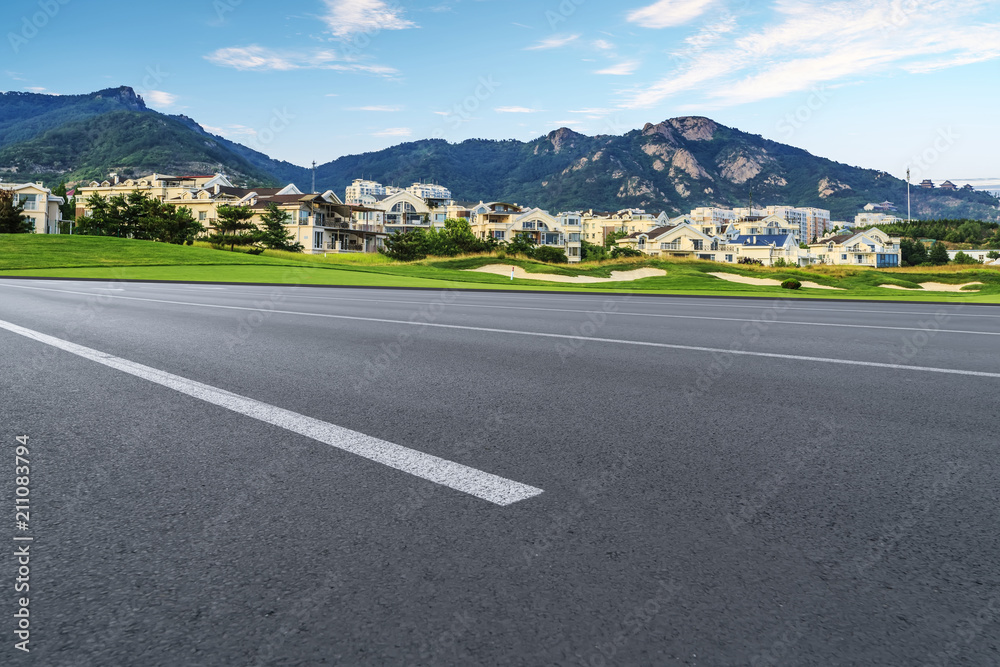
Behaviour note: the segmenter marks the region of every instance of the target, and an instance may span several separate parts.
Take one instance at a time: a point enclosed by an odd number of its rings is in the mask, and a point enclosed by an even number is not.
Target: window
[[[732,263],[733,261],[733,255],[731,254],[726,254],[725,257],[725,261],[728,263]]]
[[[536,227],[536,223],[533,221],[529,222],[525,222],[522,224],[522,228],[528,230],[534,230]]]
[[[199,221],[205,221],[207,218],[207,214],[205,211],[201,211],[198,215],[199,215]]]
[[[314,246],[313,244],[314,249],[322,249],[323,245],[323,232],[318,231],[314,233]]]
[[[696,252],[697,251],[703,250],[703,241],[701,240],[693,240],[693,248]]]
[[[503,231],[493,231],[492,233],[492,237],[497,240],[504,240],[505,236],[505,232]]]
[[[842,261],[847,261],[848,257],[848,255],[843,253],[841,257]]]
[[[309,212],[304,210],[299,210],[299,224],[304,225],[308,224]]]
[[[578,257],[581,249],[574,247],[567,249],[568,255],[570,257]]]
[[[573,243],[574,242],[580,242],[581,238],[579,233],[573,233],[569,234],[569,242]]]

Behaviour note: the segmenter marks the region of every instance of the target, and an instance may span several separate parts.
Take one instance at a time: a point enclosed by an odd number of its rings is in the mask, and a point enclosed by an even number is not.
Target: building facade
[[[22,215],[31,221],[35,233],[42,234],[50,234],[71,233],[71,227],[68,223],[64,224],[60,207],[65,201],[62,197],[54,196],[50,190],[39,183],[27,183],[23,184],[0,184],[0,188],[13,191],[15,205],[20,203],[23,207]]]

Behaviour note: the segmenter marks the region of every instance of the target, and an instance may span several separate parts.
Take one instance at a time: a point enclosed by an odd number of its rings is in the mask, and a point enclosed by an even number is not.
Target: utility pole
[[[910,183],[911,179],[910,174],[910,169],[908,166],[907,171],[907,197],[908,219],[908,224],[911,224],[911,216],[910,193]]]
[[[316,195],[316,166],[317,164],[315,160],[312,163],[312,189],[311,193]]]

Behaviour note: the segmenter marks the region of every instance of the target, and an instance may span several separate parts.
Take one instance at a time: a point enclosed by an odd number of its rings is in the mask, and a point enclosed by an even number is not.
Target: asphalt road
[[[0,491],[14,499],[14,437],[31,436],[31,525],[19,534],[9,499],[0,540],[31,534],[31,654],[14,650],[16,559],[0,560],[1,664],[66,665],[980,665],[1000,663],[1000,473],[998,466],[1000,308],[871,303],[137,284],[0,280]],[[469,477],[542,491],[502,504],[458,487]],[[395,468],[377,458],[394,446],[400,452]],[[462,466],[436,468],[439,458]]]

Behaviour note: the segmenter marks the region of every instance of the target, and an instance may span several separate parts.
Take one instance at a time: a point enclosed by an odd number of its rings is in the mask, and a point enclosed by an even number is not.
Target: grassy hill
[[[396,263],[377,255],[305,255],[267,251],[262,257],[196,247],[104,237],[29,235],[0,235],[0,276],[21,276],[123,280],[168,280],[172,281],[402,287],[419,287],[435,289],[505,289],[589,292],[631,292],[643,294],[680,294],[883,300],[909,300],[977,303],[1000,303],[1000,269],[956,266],[878,270],[845,267],[781,268],[745,267],[691,260],[663,261],[644,258],[569,266],[544,264],[527,260],[481,256],[448,259],[434,258],[412,263]],[[660,268],[666,275],[639,280],[588,284],[568,284],[546,280],[545,274],[607,278],[615,271],[644,267]],[[751,286],[719,279],[714,272],[779,280],[790,278],[818,283],[838,290],[805,288],[794,292],[774,286]],[[470,271],[491,264],[518,265],[539,279],[523,279]],[[974,292],[935,292],[919,289],[924,282],[959,284],[981,282]],[[881,286],[888,284],[910,288],[915,291],[895,291]]]

